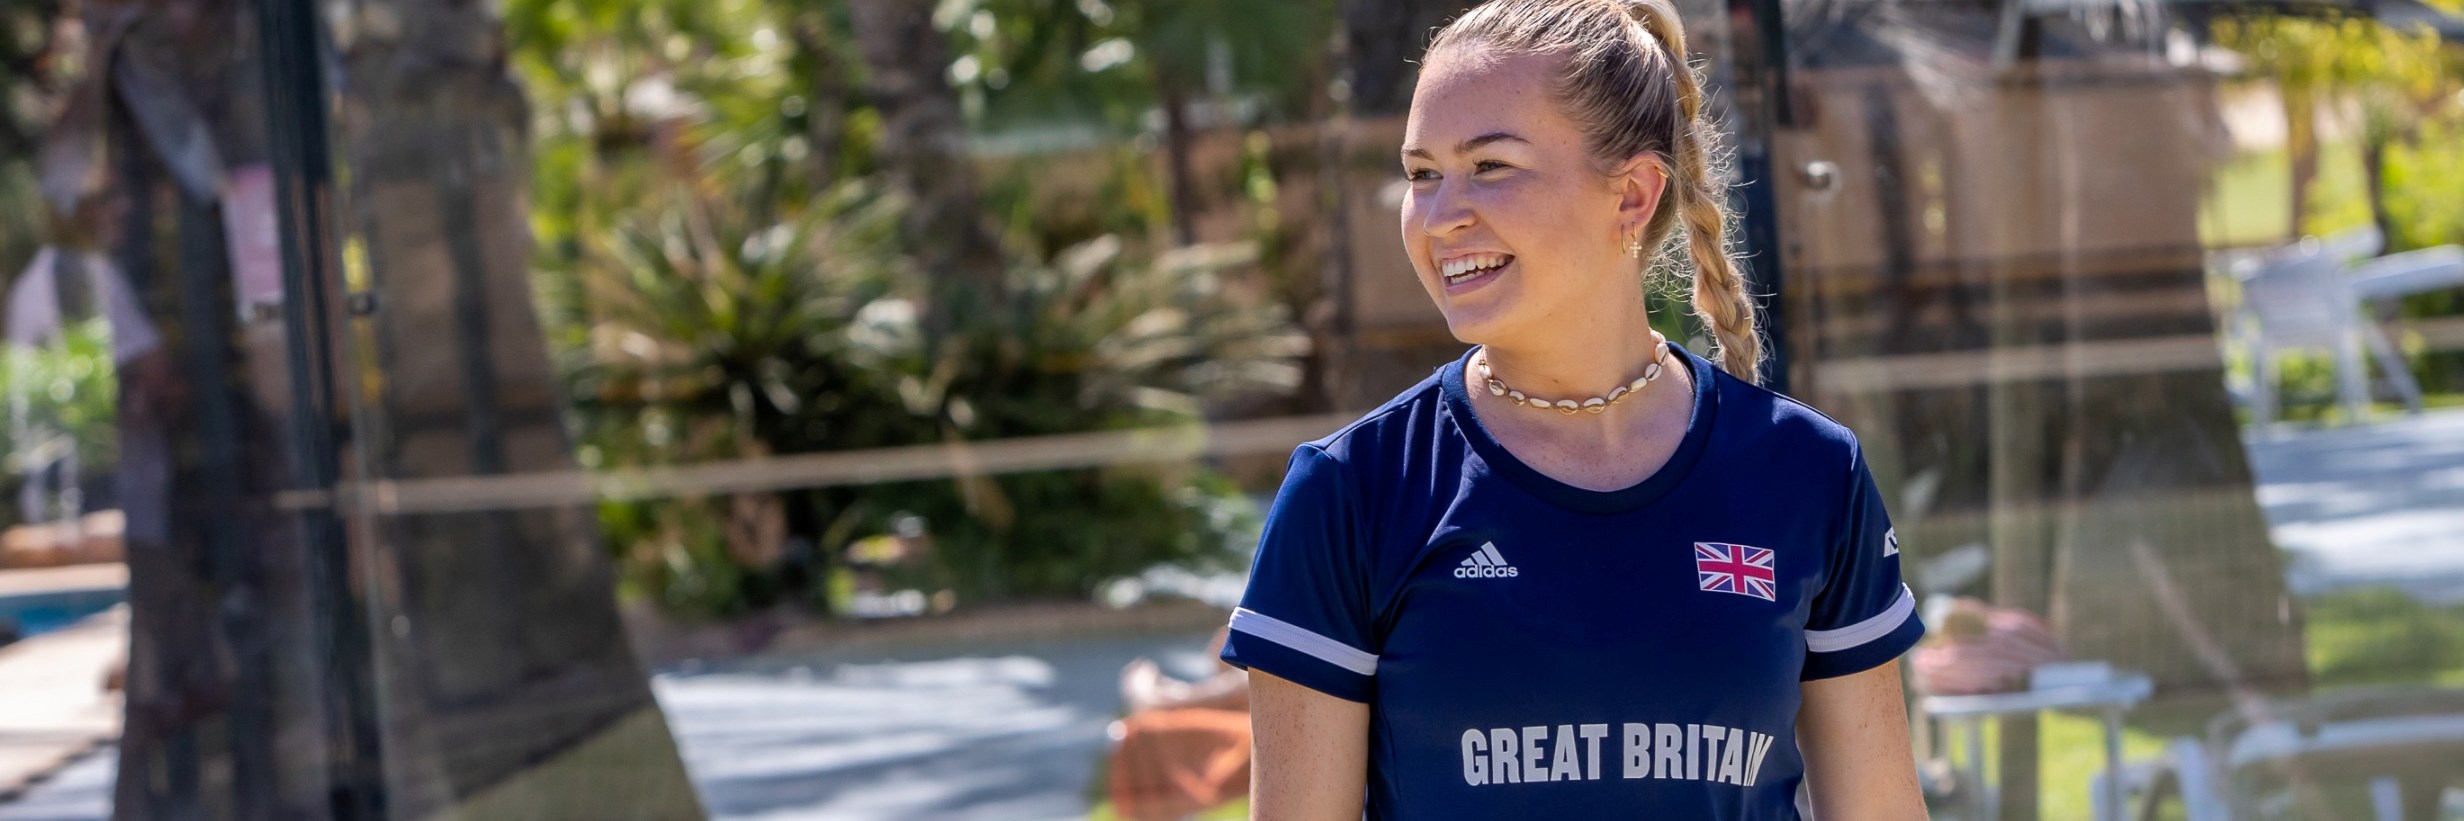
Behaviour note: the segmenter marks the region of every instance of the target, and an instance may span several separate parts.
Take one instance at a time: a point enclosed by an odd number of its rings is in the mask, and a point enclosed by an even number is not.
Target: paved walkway
[[[653,681],[691,774],[714,820],[816,819],[951,821],[1031,821],[1085,818],[1098,765],[1109,744],[1104,729],[1119,713],[1118,671],[1140,654],[1158,659],[1168,671],[1192,677],[1213,661],[1202,654],[1208,635],[1066,639],[855,660],[765,661],[762,667],[697,674],[663,674]]]
[[[32,779],[51,774],[62,765],[118,736],[121,714],[119,698],[101,688],[106,672],[124,653],[127,625],[125,608],[117,607],[58,631],[37,635],[0,648],[0,719],[0,800],[16,797]]]
[[[1141,655],[1156,658],[1169,672],[1194,677],[1213,661],[1203,654],[1207,634],[1070,638],[846,657],[765,658],[756,664],[715,670],[663,672],[652,681],[697,788],[714,821],[809,819],[905,821],[1059,821],[1086,817],[1097,768],[1109,744],[1104,730],[1118,712],[1117,674],[1122,665]],[[114,758],[106,747],[47,778],[15,800],[0,801],[0,821],[101,821],[108,816]]]
[[[2261,486],[2257,494],[2277,543],[2291,555],[2287,581],[2299,596],[2358,586],[2390,585],[2432,604],[2464,603],[2464,409],[2450,409],[2413,416],[2383,416],[2371,424],[2284,433],[2248,442],[2252,465]]]

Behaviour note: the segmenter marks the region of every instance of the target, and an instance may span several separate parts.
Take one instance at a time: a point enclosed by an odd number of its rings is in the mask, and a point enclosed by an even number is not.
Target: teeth
[[[1507,255],[1485,253],[1469,255],[1445,262],[1442,266],[1442,274],[1449,279],[1459,279],[1475,273],[1502,266],[1511,259]]]

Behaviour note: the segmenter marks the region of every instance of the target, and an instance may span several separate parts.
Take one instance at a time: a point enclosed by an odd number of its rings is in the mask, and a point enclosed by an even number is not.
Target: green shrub
[[[1013,258],[990,294],[940,289],[895,243],[899,204],[851,184],[834,188],[797,216],[771,222],[727,202],[682,195],[626,213],[601,239],[585,240],[570,267],[541,271],[538,288],[587,466],[604,470],[849,449],[927,445],[1192,423],[1212,398],[1292,389],[1307,343],[1280,309],[1234,295],[1218,273],[1253,258],[1246,247],[1198,247],[1135,259],[1117,237],[1103,236],[1045,259]],[[962,599],[1085,595],[1102,580],[1165,562],[1216,562],[1251,518],[1237,489],[1200,465],[1170,464],[1043,471],[998,476],[790,490],[749,504],[743,496],[603,503],[601,520],[627,592],[679,611],[721,616],[778,602],[825,600],[827,572],[776,540],[801,544],[825,557],[907,515],[924,518],[935,548],[925,580],[946,583]],[[748,535],[746,505],[780,504],[788,538]]]

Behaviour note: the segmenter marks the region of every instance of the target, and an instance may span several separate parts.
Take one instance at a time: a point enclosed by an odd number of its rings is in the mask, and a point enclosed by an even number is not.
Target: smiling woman
[[[1895,659],[1924,633],[1901,575],[1892,528],[1853,432],[1799,402],[1758,387],[1757,317],[1725,248],[1724,187],[1708,162],[1716,151],[1674,9],[1664,0],[1496,0],[1449,24],[1429,47],[1399,150],[1408,185],[1399,234],[1421,284],[1469,352],[1336,434],[1299,447],[1272,510],[1222,657],[1253,672],[1256,818],[1601,817],[1647,808],[1662,818],[1796,818],[1800,785],[1823,818],[1921,818]],[[1652,332],[1642,279],[1653,266],[1646,253],[1682,237],[1695,305],[1718,340],[1714,358],[1698,357]]]

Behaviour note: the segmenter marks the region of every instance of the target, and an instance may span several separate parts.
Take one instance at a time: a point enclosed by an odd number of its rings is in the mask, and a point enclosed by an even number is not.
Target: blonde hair
[[[1568,65],[1554,92],[1560,106],[1586,130],[1592,153],[1605,167],[1647,152],[1656,155],[1669,174],[1662,204],[1644,227],[1644,248],[1663,248],[1681,227],[1693,268],[1691,296],[1694,311],[1714,333],[1717,360],[1731,375],[1757,383],[1761,356],[1757,313],[1726,242],[1725,186],[1714,167],[1719,141],[1717,129],[1703,118],[1701,80],[1688,60],[1683,29],[1671,0],[1491,0],[1450,22],[1433,38],[1424,62],[1449,49],[1478,49],[1498,52],[1563,55]]]

